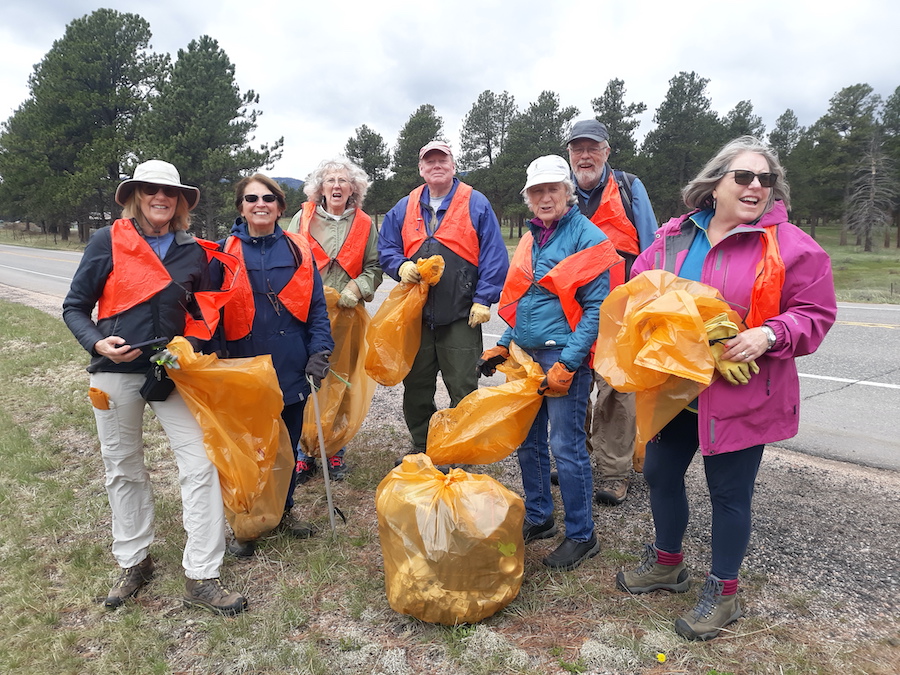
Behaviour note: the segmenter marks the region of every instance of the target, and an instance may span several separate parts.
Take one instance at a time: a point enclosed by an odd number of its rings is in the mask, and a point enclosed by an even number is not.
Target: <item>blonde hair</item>
[[[191,224],[191,215],[188,204],[183,192],[179,190],[176,206],[175,213],[169,224],[171,231],[185,231],[189,229]],[[129,219],[137,219],[139,215],[143,215],[138,204],[138,191],[143,192],[143,184],[137,186],[128,197],[122,209],[122,218]],[[163,188],[168,186],[161,186]]]

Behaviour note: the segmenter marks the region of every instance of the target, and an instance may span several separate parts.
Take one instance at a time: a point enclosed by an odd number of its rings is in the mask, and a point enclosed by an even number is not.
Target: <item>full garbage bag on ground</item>
[[[385,386],[393,386],[401,382],[410,371],[421,341],[421,322],[422,310],[428,296],[429,288],[439,282],[445,268],[442,256],[437,255],[415,262],[422,280],[415,284],[401,283],[394,288],[373,317],[366,335],[368,349],[365,364],[366,371],[373,380]]]
[[[178,368],[168,368],[168,373],[203,431],[207,454],[218,470],[226,517],[237,539],[254,539],[276,527],[282,516],[294,462],[290,439],[281,416],[283,405],[282,395],[270,356],[234,359],[220,359],[214,355],[197,355],[184,337],[175,337],[166,348],[178,355]]]
[[[436,465],[455,464],[488,464],[502,460],[518,448],[524,441],[540,408],[543,397],[536,392],[545,375],[539,364],[513,342],[509,344],[510,358],[497,369],[506,375],[507,382],[501,385],[476,389],[461,400],[456,407],[439,410],[430,419],[427,440],[427,454]]]
[[[715,371],[715,363],[708,341],[705,322],[723,312],[739,326],[743,326],[741,319],[714,288],[705,284],[680,278],[664,270],[650,270],[615,288],[601,305],[599,331],[594,362],[595,371],[618,391],[636,392],[637,416],[636,454],[642,457],[646,443],[708,386]]]
[[[392,609],[428,622],[452,625],[477,622],[494,614],[514,599],[520,590],[524,566],[524,545],[522,533],[524,506],[523,500],[489,476],[469,473],[457,468],[450,469],[447,476],[440,472],[425,454],[410,454],[382,480],[376,492],[376,504],[384,567],[387,598]]]
[[[370,321],[368,314],[361,303],[352,308],[343,308],[337,305],[340,294],[334,288],[326,287],[325,294],[335,348],[330,358],[330,372],[324,380],[318,393],[319,410],[324,439],[326,456],[331,457],[352,440],[360,428],[369,410],[376,384],[365,372],[366,344],[366,334]],[[306,455],[317,457],[321,455],[317,431],[314,406],[310,404],[305,407],[301,439],[301,446]]]

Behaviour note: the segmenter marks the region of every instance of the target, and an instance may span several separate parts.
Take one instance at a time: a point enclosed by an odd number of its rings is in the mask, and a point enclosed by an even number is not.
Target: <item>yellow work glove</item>
[[[486,322],[490,319],[490,308],[479,303],[473,303],[471,307],[468,322],[469,327],[474,328],[479,325]]]
[[[575,372],[570,370],[561,362],[557,361],[546,374],[537,391],[538,394],[552,396],[563,396],[567,394],[571,385]]]
[[[401,282],[409,284],[418,284],[421,280],[421,275],[418,270],[416,263],[412,261],[405,261],[400,267],[398,271]]]
[[[716,367],[720,374],[732,385],[744,385],[748,383],[752,375],[758,373],[759,369],[754,360],[743,363],[725,360],[720,357],[726,349],[725,343],[737,335],[739,331],[738,326],[727,318],[727,314],[723,313],[706,322],[704,326],[706,329],[711,351],[715,360]]]
[[[496,367],[506,361],[509,357],[509,350],[505,347],[501,345],[496,346],[484,351],[481,357],[476,364],[476,372],[481,375],[486,376],[492,376],[496,371]]]

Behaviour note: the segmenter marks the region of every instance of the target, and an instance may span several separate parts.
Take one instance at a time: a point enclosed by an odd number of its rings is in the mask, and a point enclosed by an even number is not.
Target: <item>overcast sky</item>
[[[866,82],[885,99],[900,85],[900,3],[896,0],[859,0],[837,3],[803,0],[687,1],[637,0],[616,3],[599,0],[466,0],[419,2],[396,0],[344,0],[340,2],[235,2],[231,0],[175,0],[90,2],[83,0],[33,0],[29,2],[5,2],[0,27],[0,121],[8,118],[29,95],[27,79],[70,21],[103,7],[139,14],[150,23],[153,50],[173,55],[201,34],[212,36],[235,64],[238,87],[258,92],[260,117],[255,146],[285,136],[284,158],[268,173],[304,179],[320,160],[340,153],[356,128],[364,123],[382,135],[392,150],[401,127],[420,104],[432,103],[443,120],[445,135],[458,150],[460,123],[482,90],[511,93],[522,110],[546,89],[558,92],[562,106],[575,105],[583,118],[593,116],[590,101],[602,94],[610,78],[625,80],[627,102],[643,102],[649,107],[637,132],[640,139],[653,127],[652,116],[666,95],[669,80],[681,71],[694,71],[709,81],[707,90],[715,110],[724,115],[740,101],[748,98],[770,131],[780,113],[793,108],[801,125],[810,125],[826,112],[831,97],[843,87]]]

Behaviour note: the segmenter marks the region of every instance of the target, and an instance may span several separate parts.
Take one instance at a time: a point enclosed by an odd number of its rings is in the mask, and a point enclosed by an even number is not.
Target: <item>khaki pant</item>
[[[634,463],[634,450],[636,434],[636,418],[635,395],[631,393],[622,393],[615,390],[601,377],[594,372],[594,387],[596,391],[596,400],[588,409],[586,424],[588,450],[592,453],[595,469],[595,481],[623,479],[629,479]]]

